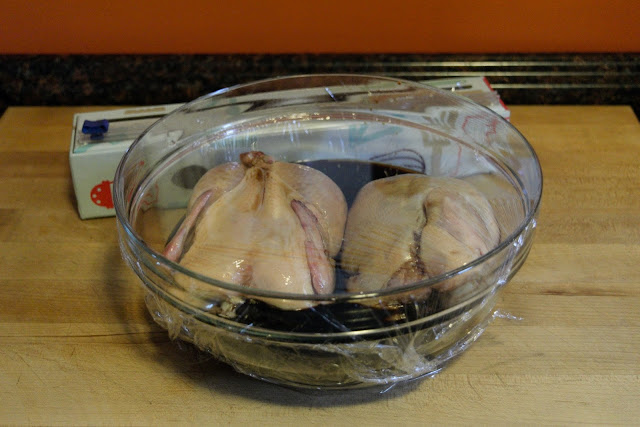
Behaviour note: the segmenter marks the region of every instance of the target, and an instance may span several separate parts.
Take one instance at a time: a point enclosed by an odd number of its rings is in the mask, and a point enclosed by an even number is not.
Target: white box
[[[115,215],[112,198],[112,186],[117,166],[132,142],[153,123],[184,104],[163,105],[76,114],[74,117],[70,151],[70,165],[79,214],[82,219],[111,216]],[[465,96],[493,110],[509,121],[510,112],[490,85],[486,78],[481,77],[465,77],[422,81],[422,83],[446,90],[450,90],[460,95]],[[91,135],[82,133],[83,124],[87,120],[91,121],[108,120],[109,128],[102,139],[91,139]],[[185,191],[175,188],[171,196],[177,191]]]
[[[84,219],[111,216],[115,215],[112,198],[112,184],[118,164],[129,147],[141,133],[156,121],[184,104],[170,104],[166,105],[74,114],[69,159],[74,189],[77,201],[77,206],[80,218]],[[87,120],[92,122],[104,120],[108,122],[108,129],[100,139],[92,139],[90,135],[82,132],[83,126]]]

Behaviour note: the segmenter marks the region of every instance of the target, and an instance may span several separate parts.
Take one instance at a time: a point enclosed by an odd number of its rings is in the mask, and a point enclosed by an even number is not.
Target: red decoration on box
[[[101,206],[105,208],[110,209],[114,208],[112,197],[112,193],[111,188],[112,181],[105,180],[99,184],[93,187],[90,194],[92,200],[95,205]]]

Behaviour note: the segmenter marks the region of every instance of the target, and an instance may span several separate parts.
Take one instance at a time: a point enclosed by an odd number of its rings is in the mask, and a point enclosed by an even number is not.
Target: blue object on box
[[[101,139],[108,130],[109,124],[108,120],[104,119],[95,121],[89,120],[85,120],[82,127],[82,133],[91,135],[91,139]]]

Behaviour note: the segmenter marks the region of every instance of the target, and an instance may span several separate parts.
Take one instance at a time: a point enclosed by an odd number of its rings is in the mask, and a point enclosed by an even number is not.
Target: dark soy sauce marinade
[[[379,179],[397,175],[416,172],[412,170],[400,167],[382,163],[352,160],[315,160],[315,161],[300,162],[323,173],[333,180],[341,189],[350,208],[360,189],[370,182]]]
[[[260,301],[249,299],[235,309],[236,321],[266,328],[294,332],[345,332],[383,327],[420,318],[435,312],[439,309],[439,299],[433,294],[428,299],[411,303],[399,303],[392,307],[380,308],[366,307],[358,304],[346,303],[321,304],[311,308],[299,310],[283,310]],[[360,189],[371,181],[396,175],[416,172],[412,170],[381,163],[350,160],[315,160],[317,161],[300,162],[322,172],[333,180],[342,189],[349,208],[352,205]],[[336,293],[344,292],[347,275],[340,267],[340,253],[336,262]]]

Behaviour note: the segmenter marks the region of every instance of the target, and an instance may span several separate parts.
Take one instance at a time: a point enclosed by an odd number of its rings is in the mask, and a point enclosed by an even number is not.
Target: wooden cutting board
[[[636,423],[640,420],[640,152],[640,125],[629,106],[512,106],[512,123],[527,137],[539,155],[544,174],[544,195],[535,242],[526,264],[503,292],[496,318],[478,342],[435,377],[379,392],[370,390],[327,393],[298,392],[250,379],[198,352],[169,340],[166,333],[154,324],[144,309],[142,288],[119,256],[114,218],[81,221],[76,213],[68,163],[68,150],[73,113],[106,107],[10,107],[0,120],[0,424],[139,424],[182,423],[231,424],[316,424],[423,425],[427,423],[503,424]]]

